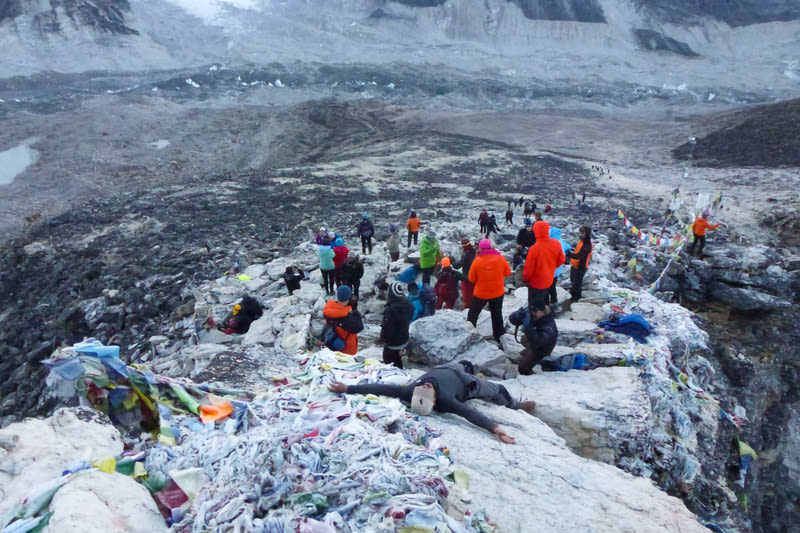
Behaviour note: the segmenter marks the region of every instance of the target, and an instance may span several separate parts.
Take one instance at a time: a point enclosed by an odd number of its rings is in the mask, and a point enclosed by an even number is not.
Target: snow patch
[[[35,163],[39,160],[40,152],[31,148],[26,144],[20,144],[20,145],[0,153],[0,185],[7,185],[12,183],[15,177],[21,173],[29,166]]]

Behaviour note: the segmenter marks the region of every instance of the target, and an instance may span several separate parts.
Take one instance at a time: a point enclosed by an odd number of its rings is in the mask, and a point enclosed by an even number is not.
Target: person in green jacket
[[[422,284],[430,284],[431,279],[431,275],[437,264],[441,261],[442,257],[439,244],[434,231],[429,231],[420,244],[420,266],[422,274]]]

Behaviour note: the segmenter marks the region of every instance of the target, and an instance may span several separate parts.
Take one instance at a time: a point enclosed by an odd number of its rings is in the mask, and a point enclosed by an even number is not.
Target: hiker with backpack
[[[434,286],[434,290],[436,294],[436,309],[439,310],[443,308],[448,309],[453,309],[458,296],[458,283],[460,278],[460,274],[452,269],[450,257],[443,257],[441,263],[442,267],[437,277],[437,281]]]
[[[419,250],[420,256],[420,266],[422,273],[422,284],[430,284],[431,279],[431,275],[442,258],[441,250],[434,231],[430,230],[426,235],[421,242]]]
[[[359,292],[361,280],[364,274],[364,268],[363,259],[360,259],[357,254],[349,256],[344,267],[343,276],[344,285],[349,286],[351,289],[356,300],[359,298]]]
[[[463,238],[461,241],[462,253],[461,258],[456,262],[455,267],[461,270],[461,289],[462,303],[465,309],[469,309],[473,301],[473,295],[474,285],[469,279],[469,274],[471,266],[476,256],[476,251],[472,244],[468,238]]]
[[[414,245],[416,245],[418,241],[418,234],[420,228],[423,224],[417,216],[415,211],[411,211],[409,217],[407,221],[408,237],[407,242],[407,247],[410,248],[412,243],[412,236]]]
[[[590,261],[592,252],[591,231],[591,227],[587,226],[581,226],[579,230],[579,240],[574,250],[567,253],[571,266],[570,273],[571,288],[570,290],[572,302],[577,302],[582,297],[582,283]]]
[[[486,232],[485,239],[489,239],[491,234],[493,233],[497,234],[499,232],[499,228],[496,217],[493,213],[489,218],[489,219],[486,225]]]
[[[533,227],[537,242],[529,249],[523,271],[523,281],[528,284],[528,304],[531,309],[544,306],[547,300],[550,288],[553,283],[555,270],[565,263],[565,255],[560,242],[550,238],[549,233],[549,224],[545,221],[541,220],[534,223]]]
[[[407,284],[411,282],[415,282],[421,271],[419,261],[415,261],[412,265],[408,267],[404,270],[398,275],[397,274],[396,280]]]
[[[286,284],[289,295],[292,295],[294,291],[300,289],[300,281],[305,279],[305,275],[301,269],[295,265],[291,265],[286,267],[283,277]]]
[[[435,313],[436,297],[434,290],[430,284],[417,283],[411,282],[407,286],[410,301],[414,308],[414,313],[412,317],[412,322],[422,317],[431,316]]]
[[[326,292],[326,295],[332,295],[334,291],[334,284],[335,278],[334,274],[335,270],[335,266],[334,261],[335,253],[332,248],[329,238],[325,236],[318,247],[319,265],[320,271],[322,275],[322,285]]]
[[[252,322],[260,318],[263,314],[262,306],[255,298],[245,295],[240,302],[234,305],[232,311],[220,325],[219,330],[226,334],[243,334],[248,332]]]
[[[374,225],[368,218],[368,214],[364,212],[362,220],[357,227],[357,236],[361,238],[362,248],[362,254],[372,253],[372,238],[374,234]]]
[[[449,365],[441,365],[435,367],[410,384],[406,386],[375,383],[371,384],[347,385],[341,382],[334,382],[327,386],[330,391],[339,394],[371,394],[396,398],[410,403],[413,411],[422,416],[427,416],[433,411],[456,414],[477,426],[483,428],[497,436],[504,443],[515,444],[515,439],[501,430],[495,421],[465,403],[472,399],[480,399],[512,409],[521,409],[530,414],[534,413],[535,401],[516,401],[503,385],[477,377],[459,368]]]
[[[384,309],[380,335],[380,339],[384,343],[383,354],[383,360],[384,364],[390,364],[402,369],[403,367],[401,352],[408,344],[409,338],[409,327],[414,314],[414,305],[409,301],[407,288],[405,284],[395,281],[389,286],[386,305]]]
[[[692,256],[696,245],[699,241],[699,246],[697,254],[698,258],[702,259],[702,253],[706,240],[706,230],[716,230],[720,225],[720,223],[714,224],[709,223],[707,219],[709,214],[707,211],[697,216],[692,226],[693,239],[687,250],[688,255]]]
[[[389,253],[391,261],[393,262],[398,260],[400,255],[400,250],[401,238],[396,226],[391,224],[389,231],[390,231],[390,236],[386,244],[386,248]]]
[[[358,333],[364,329],[362,318],[358,310],[353,308],[352,301],[352,290],[347,285],[342,285],[337,290],[335,299],[328,300],[323,309],[323,315],[326,325],[323,329],[322,341],[327,347],[346,354],[355,355],[358,350]]]
[[[522,357],[518,363],[518,371],[520,375],[533,375],[533,367],[543,359],[551,354],[557,342],[558,336],[558,329],[553,315],[548,306],[538,303],[530,312],[527,307],[522,307],[509,316],[509,321],[518,328],[522,327],[523,333],[520,343],[525,347]]]
[[[483,308],[488,304],[491,316],[493,336],[501,347],[500,338],[505,332],[502,310],[503,299],[505,292],[504,278],[511,276],[511,269],[509,263],[497,250],[493,249],[492,244],[488,239],[480,239],[478,255],[472,263],[469,273],[469,280],[474,283],[473,302],[468,311],[467,320],[476,326],[478,317]]]
[[[480,227],[480,233],[485,233],[487,229],[487,225],[489,220],[489,216],[486,209],[483,209],[480,213],[478,218],[478,222]]]
[[[343,241],[341,238],[337,238],[334,242],[334,248],[333,246],[334,256],[333,260],[334,266],[334,277],[337,288],[344,285],[344,269],[349,252],[349,249],[345,246]]]
[[[521,246],[526,249],[531,247],[536,241],[532,229],[533,222],[530,219],[526,218],[524,223],[524,227],[520,229],[517,235],[516,240],[517,244]]]

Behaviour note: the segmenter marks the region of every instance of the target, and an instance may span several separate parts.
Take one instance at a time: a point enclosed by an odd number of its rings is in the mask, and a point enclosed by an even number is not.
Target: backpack
[[[320,336],[320,338],[324,346],[334,351],[341,351],[345,346],[345,341],[336,334],[336,326],[326,321]]]
[[[420,290],[419,299],[422,305],[423,309],[421,316],[430,316],[434,314],[436,301],[436,294],[433,288],[430,284],[423,284]]]

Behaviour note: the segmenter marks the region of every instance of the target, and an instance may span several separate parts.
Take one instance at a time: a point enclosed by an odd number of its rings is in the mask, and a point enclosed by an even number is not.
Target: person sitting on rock
[[[524,306],[509,316],[509,322],[514,325],[523,329],[523,334],[520,342],[525,349],[518,365],[518,371],[520,375],[533,375],[533,367],[543,359],[551,354],[557,342],[558,336],[558,330],[555,319],[548,306],[541,304],[537,304],[532,313]]]
[[[435,313],[436,297],[435,293],[431,285],[427,284],[410,282],[407,286],[410,301],[414,308],[414,313],[412,317],[412,322],[422,317],[431,316]]]
[[[450,257],[443,257],[441,263],[442,267],[437,277],[437,281],[434,286],[434,290],[436,294],[436,309],[439,310],[443,308],[448,309],[453,309],[458,296],[458,283],[460,278],[460,274],[452,269]]]
[[[347,385],[341,382],[334,382],[327,386],[331,392],[353,394],[372,394],[397,398],[410,403],[413,411],[422,416],[428,416],[433,410],[459,415],[475,425],[485,429],[498,437],[504,443],[515,444],[515,439],[500,429],[497,423],[479,411],[467,405],[467,400],[480,399],[513,409],[521,409],[533,415],[535,408],[535,402],[531,401],[520,402],[513,398],[503,385],[479,378],[460,369],[444,365],[435,367],[410,384],[405,386],[375,383],[376,384]]]
[[[709,223],[707,219],[708,215],[708,212],[704,212],[698,216],[692,225],[693,239],[687,250],[688,256],[692,256],[695,246],[699,241],[699,246],[697,254],[698,258],[702,258],[702,253],[706,240],[706,230],[716,230],[720,225],[719,223],[715,224]]]
[[[250,296],[244,296],[240,302],[234,305],[233,309],[229,316],[224,320],[219,328],[223,333],[230,334],[243,334],[248,332],[252,322],[258,319],[263,315],[262,306],[256,299]]]
[[[335,328],[336,336],[344,341],[344,348],[340,350],[342,353],[354,355],[358,352],[358,334],[364,328],[361,316],[357,309],[353,309],[352,304],[352,290],[347,285],[342,285],[337,290],[337,294],[336,299],[328,300],[323,309],[323,316],[326,322]]]
[[[300,289],[300,281],[305,278],[304,272],[295,265],[286,266],[286,269],[283,278],[286,284],[289,295],[292,295],[294,291]]]
[[[384,342],[383,355],[384,364],[390,364],[402,369],[403,367],[401,352],[408,344],[409,338],[409,326],[415,311],[413,304],[408,299],[408,292],[405,284],[395,281],[389,286],[386,306],[384,308],[380,334],[380,339]]]

